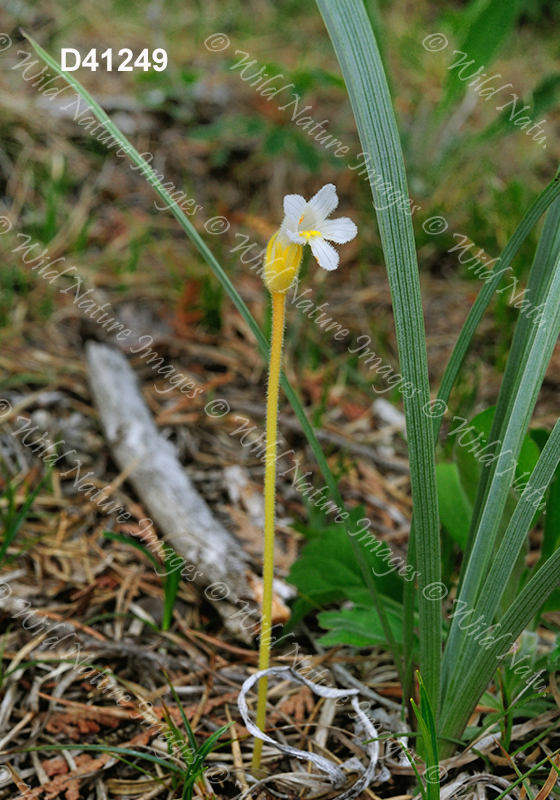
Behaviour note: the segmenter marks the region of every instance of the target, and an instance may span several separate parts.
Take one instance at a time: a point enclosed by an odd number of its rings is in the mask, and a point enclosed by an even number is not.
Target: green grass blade
[[[516,326],[512,344],[501,385],[491,430],[489,441],[495,441],[502,438],[507,418],[516,394],[515,388],[518,375],[526,361],[537,330],[536,326],[527,315],[521,313]],[[530,296],[534,305],[538,306],[545,301],[549,292],[549,286],[554,273],[554,265],[560,253],[560,198],[556,198],[547,213],[531,269],[527,285],[526,294]],[[472,518],[471,530],[464,557],[465,562],[469,558],[484,502],[486,498],[490,478],[492,471],[489,466],[483,466],[481,478]],[[560,189],[560,175],[551,183]]]
[[[220,728],[211,735],[201,746],[199,752],[201,759],[205,758],[214,748],[217,743],[219,738],[233,725],[233,722],[230,722]]]
[[[427,752],[431,761],[431,765],[438,765],[438,760],[437,755],[438,751],[437,742],[437,735],[433,711],[429,698],[420,674],[418,674],[418,678],[420,691],[420,706],[424,722],[429,735],[426,741]]]
[[[496,641],[479,648],[478,655],[464,671],[461,687],[461,691],[447,697],[442,707],[440,737],[454,739],[461,735],[467,722],[479,699],[511,645],[530,622],[560,581],[560,550],[558,550],[527,583],[512,605],[500,620],[500,633],[494,637]],[[501,630],[509,635],[501,640]]]
[[[449,401],[451,392],[464,359],[472,342],[473,336],[497,289],[505,274],[502,270],[510,266],[514,258],[528,235],[542,215],[560,194],[560,176],[557,176],[545,189],[534,202],[526,213],[502,252],[496,270],[496,275],[481,288],[465,322],[446,368],[441,383],[438,394],[441,407],[445,408]],[[434,435],[438,435],[444,414],[434,417]],[[525,319],[523,314],[519,320]]]
[[[162,621],[162,630],[165,631],[170,629],[173,611],[180,583],[180,573],[178,569],[166,575],[158,572],[160,568],[160,563],[146,546],[140,542],[121,534],[108,531],[104,531],[104,538],[120,542],[124,544],[132,546],[144,554],[151,562],[154,566],[157,574],[161,577],[164,591],[164,607]],[[168,563],[174,558],[176,554],[170,546],[166,545],[164,550],[165,554],[164,570],[167,570]]]
[[[420,793],[423,800],[429,800],[422,780],[412,754],[403,744],[401,746],[406,755],[413,770],[417,780]],[[416,704],[412,698],[411,701],[416,710],[417,709]]]
[[[185,712],[179,697],[175,689],[166,672],[164,671],[165,677],[174,699],[180,711],[180,713],[191,748],[196,751],[198,750],[198,745],[193,731]]]
[[[0,565],[8,549],[14,540],[28,515],[34,502],[40,491],[47,481],[50,475],[50,470],[48,470],[38,483],[34,490],[27,495],[18,515],[14,521],[5,532],[5,537],[0,548]]]
[[[114,753],[118,758],[122,755],[129,755],[161,766],[180,775],[184,775],[183,769],[169,760],[157,756],[123,747],[108,745],[93,745],[79,743],[79,749],[85,751],[108,753]],[[49,745],[45,745],[23,748],[13,751],[15,753],[40,752],[57,751],[68,750],[68,744],[60,745]]]
[[[419,672],[418,677],[420,692],[420,709],[416,706],[415,700],[411,699],[412,706],[416,715],[421,733],[425,751],[427,794],[428,800],[439,800],[440,794],[439,765],[437,734],[434,716],[430,700]]]
[[[489,441],[500,441],[500,451],[512,450],[507,457],[516,459],[559,331],[556,305],[558,294],[558,257],[560,253],[560,200],[556,200],[547,215],[527,287],[534,290],[531,295],[537,304],[545,303],[543,318],[547,325],[539,326],[522,314],[518,322],[499,397]],[[512,475],[511,471],[501,477],[497,473],[505,469],[504,462],[500,459],[494,464],[482,469],[458,591],[458,598],[473,607],[493,551],[496,534],[507,496]],[[442,675],[443,690],[445,694],[450,673],[450,665],[455,662],[465,635],[459,628],[458,618],[453,618],[443,662]],[[501,463],[500,471],[496,466]]]
[[[160,181],[151,176],[149,165],[141,158],[138,152],[118,129],[99,105],[71,74],[62,71],[56,61],[28,35],[24,33],[36,52],[48,65],[55,72],[72,86],[80,97],[84,99],[98,119],[127,152],[128,156],[140,169],[141,174],[150,179],[149,183],[166,205],[171,206],[170,210],[229,295],[237,309],[251,330],[265,359],[268,360],[269,350],[268,343],[257,323],[227,275],[189,220],[177,205],[173,205],[173,200]],[[283,372],[281,378],[282,387],[290,403],[308,441],[322,473],[332,498],[341,509],[345,508],[340,495],[336,481],[329,467],[313,428],[308,420],[298,396]],[[382,625],[399,673],[403,673],[399,648],[395,640],[387,618],[382,600],[374,581],[360,544],[351,537],[351,543]]]
[[[529,778],[540,769],[548,762],[555,766],[551,759],[558,754],[560,750],[556,750],[549,755],[545,756],[545,758],[538,762],[530,769],[514,782],[509,785],[506,789],[495,798],[495,800],[504,800],[504,798],[511,797],[511,790],[515,788]]]
[[[401,146],[385,74],[372,28],[361,0],[317,0],[341,67],[351,101],[363,151],[371,154],[370,181],[377,211],[377,216],[391,290],[401,372],[405,380],[417,389],[412,397],[405,401],[416,541],[417,565],[419,573],[420,668],[429,693],[438,709],[441,642],[441,604],[430,600],[424,594],[425,587],[441,581],[439,530],[435,469],[434,440],[430,420],[422,410],[430,399],[424,326],[418,270],[411,218],[395,206],[386,209],[378,190],[380,180],[407,201],[408,193]]]
[[[519,371],[512,395],[514,399],[499,450],[502,455],[493,464],[494,468],[472,550],[466,569],[460,598],[470,603],[475,601],[482,582],[485,578],[494,547],[497,531],[513,475],[507,468],[517,460],[528,425],[552,352],[560,331],[560,307],[558,300],[560,293],[560,258],[555,265],[554,276],[546,302],[544,314],[548,324],[540,329],[537,325],[532,345],[528,351],[523,370]]]
[[[149,549],[142,543],[123,534],[117,533],[110,531],[104,531],[102,536],[106,539],[117,541],[121,543],[135,548],[148,558],[157,571],[160,567],[160,563]]]
[[[544,490],[549,484],[560,461],[560,419],[556,424],[541,454],[528,484],[516,507],[476,604],[476,613],[473,619],[483,617],[483,624],[490,626],[526,537],[532,525],[535,513],[535,500],[539,504],[538,497],[544,495]],[[475,640],[468,637],[462,639],[462,646],[458,655],[453,659],[454,669],[451,674],[449,693],[451,698],[462,685],[464,665],[470,663],[481,646]],[[531,495],[534,489],[539,491],[539,495]]]
[[[181,574],[178,568],[167,574],[162,579],[164,591],[164,607],[162,621],[162,630],[167,631],[171,626],[173,616],[173,612],[181,580]],[[171,548],[166,554],[164,565],[164,570],[167,570],[168,564],[177,557]]]
[[[463,13],[469,18],[470,24],[464,37],[456,49],[467,56],[453,55],[453,64],[460,60],[462,64],[473,62],[470,66],[458,66],[453,71],[449,71],[442,101],[438,110],[439,114],[448,109],[453,102],[466,92],[469,81],[467,76],[474,76],[473,80],[491,65],[499,49],[513,30],[517,17],[522,9],[523,3],[519,0],[489,0],[485,3],[481,3],[476,0],[470,3],[470,7],[477,6],[475,14],[469,14],[469,8]]]

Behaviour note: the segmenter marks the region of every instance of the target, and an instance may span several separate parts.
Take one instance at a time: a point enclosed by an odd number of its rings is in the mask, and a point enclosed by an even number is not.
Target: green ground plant
[[[33,489],[27,488],[22,502],[18,503],[17,492],[19,484],[5,472],[5,484],[1,499],[5,501],[4,507],[0,507],[0,523],[1,527],[0,548],[0,564],[5,565],[12,562],[17,556],[7,556],[7,552],[15,540],[27,518],[32,514],[34,502],[44,485],[48,482],[50,475],[49,469]],[[20,547],[19,555],[31,546],[28,542]]]
[[[103,536],[107,539],[131,546],[144,554],[153,565],[157,575],[162,578],[162,586],[164,594],[164,605],[161,629],[165,631],[170,629],[173,618],[173,612],[180,584],[181,576],[177,568],[170,570],[171,562],[178,558],[172,548],[167,545],[162,548],[165,555],[163,562],[159,561],[149,549],[143,544],[122,534],[106,531]],[[163,572],[157,571],[163,568]]]

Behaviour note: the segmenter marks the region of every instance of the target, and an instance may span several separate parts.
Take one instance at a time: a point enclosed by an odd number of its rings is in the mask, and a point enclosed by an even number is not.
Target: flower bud
[[[284,293],[290,288],[299,271],[301,263],[303,251],[302,245],[292,243],[280,229],[273,235],[268,244],[264,260],[264,270],[263,279],[268,291]]]

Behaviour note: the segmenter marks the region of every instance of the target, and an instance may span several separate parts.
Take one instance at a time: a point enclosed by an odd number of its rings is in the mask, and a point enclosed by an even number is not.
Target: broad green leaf
[[[296,562],[292,565],[287,580],[298,589],[300,597],[294,606],[291,626],[312,609],[341,600],[350,600],[356,603],[366,604],[368,595],[367,587],[348,536],[341,526],[334,526],[314,536],[305,546]],[[389,563],[392,555],[391,548],[367,531],[357,537],[369,570],[374,577],[379,593],[398,602],[402,599],[403,579],[397,575],[398,569],[404,567],[404,559]],[[357,523],[358,513],[352,512],[350,528],[354,531],[360,529]]]
[[[453,463],[440,463],[436,468],[440,517],[441,523],[462,551],[466,544],[472,511],[472,507],[460,481],[457,465]]]
[[[351,608],[334,611],[323,612],[318,615],[319,625],[329,631],[319,639],[319,643],[324,646],[329,647],[344,645],[361,648],[368,648],[386,644],[386,637],[375,610],[370,607],[356,605]],[[390,611],[388,615],[395,638],[402,643],[402,616]]]

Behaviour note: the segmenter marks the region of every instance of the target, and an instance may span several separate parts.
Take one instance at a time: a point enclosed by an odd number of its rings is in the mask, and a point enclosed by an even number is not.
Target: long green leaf
[[[464,665],[465,669],[460,691],[443,706],[441,718],[440,738],[456,739],[461,735],[469,717],[500,663],[507,653],[511,645],[539,610],[553,589],[560,581],[560,549],[554,554],[529,581],[503,617],[499,620],[500,630],[510,635],[503,641],[500,634],[495,637],[496,642],[480,649],[478,655],[470,665]]]
[[[460,66],[449,72],[443,99],[440,106],[439,113],[447,110],[452,103],[466,91],[471,77],[474,81],[491,64],[500,48],[512,31],[518,15],[522,11],[523,0],[488,0],[485,4],[476,1],[477,13],[469,15],[468,10],[464,13],[470,17],[470,24],[464,37],[458,47],[458,52],[466,54],[459,59],[453,56],[455,62],[460,61]]]
[[[525,315],[521,315],[518,321],[496,408],[489,441],[502,443],[500,447],[503,452],[511,448],[505,444],[508,433],[515,443],[510,456],[516,458],[558,333],[557,325],[554,321],[556,313],[553,283],[557,279],[558,259],[560,252],[560,199],[556,198],[547,215],[529,278],[528,285],[530,296],[537,305],[545,304],[544,317],[547,325],[539,326]],[[473,605],[486,574],[486,567],[493,551],[495,536],[508,492],[507,474],[501,482],[497,474],[497,464],[483,467],[473,514],[458,590],[458,599]],[[458,619],[454,617],[444,655],[442,673],[443,689],[445,693],[450,673],[450,665],[455,661],[465,634],[459,627]],[[477,561],[473,567],[469,564],[476,549]],[[525,400],[525,422],[519,409]],[[558,176],[553,183],[559,185]]]
[[[476,330],[494,295],[508,268],[528,235],[542,215],[560,194],[560,176],[557,176],[542,192],[526,213],[502,252],[494,276],[482,286],[468,315],[444,373],[438,393],[437,407],[445,409],[449,401],[451,392],[464,359],[472,342]],[[434,417],[434,433],[437,438],[442,422],[443,414]]]
[[[413,503],[419,583],[420,668],[428,692],[437,710],[439,703],[439,674],[441,650],[441,604],[429,599],[429,586],[441,583],[441,574],[434,446],[430,420],[423,410],[430,400],[425,337],[418,269],[411,218],[395,206],[386,208],[378,190],[381,181],[406,200],[408,191],[400,141],[385,74],[372,28],[361,0],[317,0],[322,15],[336,52],[349,94],[363,151],[372,155],[370,179],[391,290],[401,373],[416,388],[413,396],[405,401]]]
[[[503,439],[498,450],[500,457],[496,459],[493,474],[489,482],[489,488],[470,557],[466,567],[460,598],[469,603],[474,602],[484,579],[493,553],[496,535],[513,476],[509,467],[517,460],[528,425],[552,352],[560,331],[560,257],[554,267],[554,273],[544,311],[544,317],[547,323],[544,327],[534,326],[536,330],[523,367],[519,372],[512,394],[513,401]]]
[[[412,706],[418,721],[426,755],[426,770],[427,796],[428,800],[440,800],[440,771],[438,751],[437,733],[433,711],[430,701],[420,674],[418,675],[420,694],[420,709],[416,706],[415,700],[411,699]]]
[[[535,513],[535,507],[551,480],[560,461],[560,419],[556,424],[542,452],[528,484],[516,507],[477,602],[473,618],[468,621],[473,624],[476,619],[482,619],[482,626],[491,624],[523,544],[532,524]],[[463,690],[464,664],[471,663],[480,648],[475,638],[471,639],[467,634],[458,653],[453,656],[451,679],[448,695],[451,703],[458,692]],[[550,593],[556,588],[551,585]],[[478,625],[472,633],[478,632]],[[532,494],[534,489],[538,494]]]
[[[489,441],[496,441],[501,438],[516,395],[515,388],[518,377],[527,359],[538,328],[526,314],[520,314],[515,330],[511,348],[501,385],[491,430]],[[525,295],[530,297],[534,306],[538,306],[545,302],[549,292],[549,288],[554,272],[554,265],[560,253],[560,198],[556,197],[547,214],[531,269]],[[492,470],[490,465],[483,465],[482,474],[473,513],[471,530],[465,553],[465,562],[469,559],[480,517],[487,494]],[[557,176],[545,192],[553,186],[560,195],[560,176]]]

